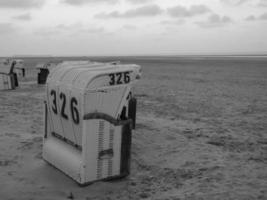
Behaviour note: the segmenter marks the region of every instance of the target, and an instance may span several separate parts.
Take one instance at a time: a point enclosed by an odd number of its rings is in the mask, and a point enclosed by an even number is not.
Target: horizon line
[[[216,54],[126,54],[122,55],[118,54],[114,55],[107,55],[109,54],[103,55],[98,55],[100,54],[92,55],[77,55],[65,54],[59,55],[39,54],[17,54],[10,56],[0,56],[0,58],[16,58],[23,57],[27,58],[27,57],[31,58],[36,57],[44,57],[42,58],[49,57],[157,57],[155,56],[164,57],[208,57],[229,57],[238,56],[242,57],[247,56],[261,56],[259,57],[267,56],[267,53],[236,53],[228,54],[224,53],[218,54],[214,53]]]

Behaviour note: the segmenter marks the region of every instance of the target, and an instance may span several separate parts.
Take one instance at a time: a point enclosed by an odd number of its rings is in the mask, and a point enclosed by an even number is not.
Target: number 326
[[[72,119],[75,124],[79,124],[79,113],[77,108],[78,102],[76,98],[74,97],[72,97],[70,101],[70,105],[71,115]],[[68,116],[65,111],[66,103],[66,96],[65,94],[61,92],[59,96],[59,97],[62,102],[62,104],[60,114],[64,119],[68,120],[69,117]],[[53,99],[52,100],[52,110],[56,115],[58,114],[57,99],[56,91],[55,90],[51,90],[50,95],[51,95]]]
[[[109,74],[110,79],[109,83],[110,85],[114,85],[125,84],[130,82],[130,72],[123,72],[125,73],[120,72],[119,73],[115,73]]]

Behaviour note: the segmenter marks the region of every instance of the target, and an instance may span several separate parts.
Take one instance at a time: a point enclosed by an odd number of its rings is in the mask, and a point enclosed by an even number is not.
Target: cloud
[[[257,4],[261,7],[267,7],[267,0],[260,0],[259,4]]]
[[[73,24],[68,24],[70,25],[63,24],[59,24],[55,26],[51,27],[47,27],[39,29],[36,32],[35,30],[35,34],[42,36],[48,37],[61,34],[70,35],[76,34],[74,35],[86,33],[87,34],[97,34],[104,33],[105,31],[103,27],[88,26],[90,27],[85,26],[81,23],[75,23]]]
[[[108,4],[114,3],[119,1],[117,0],[62,0],[62,2],[70,5],[77,6],[88,4],[93,3],[91,4],[104,3],[110,3]]]
[[[34,8],[38,8],[44,5],[45,1],[46,0],[0,0],[0,8],[12,8],[17,9]]]
[[[89,28],[84,26],[82,23],[76,23],[74,24],[67,25],[63,24],[60,24],[55,27],[56,30],[63,32],[72,32],[87,33],[91,34],[100,33],[104,32],[104,28],[102,27],[98,27],[90,26]]]
[[[61,31],[79,30],[83,28],[83,27],[82,23],[75,23],[73,24],[68,24],[70,25],[63,24],[59,24],[53,28],[56,30]]]
[[[265,13],[264,13],[260,15],[257,17],[256,17],[253,15],[251,15],[245,18],[246,21],[250,21],[261,20],[267,20],[267,12]]]
[[[195,23],[201,27],[206,28],[220,27],[226,25],[230,23],[232,23],[232,19],[230,17],[226,16],[220,16],[217,14],[214,14],[210,15],[206,21],[202,21],[198,22]]]
[[[95,34],[104,33],[105,31],[106,30],[102,27],[92,27],[88,28],[84,28],[80,30],[81,32],[91,34]]]
[[[210,12],[210,10],[207,6],[203,5],[193,5],[188,9],[185,7],[181,6],[177,6],[167,9],[168,14],[173,17],[192,17],[198,15],[204,14]]]
[[[145,6],[139,7],[135,9],[131,9],[126,11],[122,13],[118,12],[119,11],[115,11],[108,13],[100,13],[94,16],[97,18],[105,18],[103,19],[112,18],[129,18],[140,17],[144,17],[155,16],[161,14],[163,11],[159,6],[155,5],[147,5]]]
[[[138,28],[136,26],[127,24],[125,25],[123,25],[122,28],[128,30],[135,30]]]
[[[126,0],[126,1],[131,3],[134,4],[142,4],[153,1],[154,0]]]
[[[256,19],[257,18],[253,15],[251,15],[247,17],[244,19],[247,21],[255,21]]]
[[[263,14],[259,16],[259,19],[262,20],[267,20],[267,13],[263,13]]]
[[[249,1],[250,0],[219,0],[224,4],[235,6],[241,5]]]
[[[34,31],[34,34],[40,36],[44,37],[48,38],[46,37],[51,37],[59,34],[60,33],[59,31],[54,29],[50,27],[51,28],[41,28]]]
[[[0,35],[13,33],[14,31],[15,33],[16,29],[13,25],[14,24],[8,23],[0,23]]]
[[[13,19],[20,20],[28,21],[31,20],[31,16],[30,13],[26,13],[24,14],[18,15],[13,17]]]
[[[174,20],[176,21],[170,20],[164,20],[159,23],[162,25],[176,25],[174,26],[178,25],[182,25],[185,24],[186,21],[184,19],[180,19],[178,20]]]

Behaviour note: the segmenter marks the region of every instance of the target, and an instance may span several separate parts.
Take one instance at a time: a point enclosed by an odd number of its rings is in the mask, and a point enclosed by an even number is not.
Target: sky
[[[77,56],[135,55],[175,55],[238,54],[267,54],[267,0],[0,0],[0,56],[27,55]]]

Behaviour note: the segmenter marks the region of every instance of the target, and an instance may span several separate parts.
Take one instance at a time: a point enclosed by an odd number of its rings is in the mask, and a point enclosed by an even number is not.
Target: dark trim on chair
[[[109,115],[108,114],[95,112],[96,113],[89,113],[84,115],[83,119],[85,120],[98,119],[102,119],[107,121],[116,126],[124,125],[128,124],[132,124],[132,119],[122,120],[115,119],[115,118]]]

